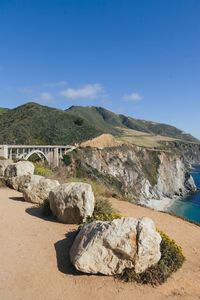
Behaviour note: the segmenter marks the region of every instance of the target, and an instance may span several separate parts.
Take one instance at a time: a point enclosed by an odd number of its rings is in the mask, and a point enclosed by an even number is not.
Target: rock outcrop
[[[31,184],[29,183],[36,185],[34,184],[38,184],[40,181],[40,180],[44,178],[43,176],[35,175],[25,175],[21,176],[9,177],[6,181],[8,186],[12,188],[21,192],[23,192],[24,189],[29,188],[27,187]]]
[[[116,219],[111,222],[96,221],[85,225],[77,235],[70,251],[70,258],[72,263],[76,268],[78,270],[87,273],[95,274],[100,273],[106,275],[110,275],[121,274],[125,268],[134,268],[136,273],[140,273],[144,271],[149,267],[155,264],[159,261],[161,256],[160,247],[161,238],[159,234],[156,230],[155,226],[152,220],[148,218],[137,219],[133,218],[123,218],[121,219]]]
[[[92,216],[94,209],[94,196],[91,185],[85,183],[75,182],[63,184],[51,191],[49,195],[49,199],[50,207],[54,215],[62,222],[66,223],[79,224],[88,216]]]
[[[41,204],[47,199],[48,199],[50,191],[59,186],[60,185],[58,181],[57,180],[45,179],[46,178],[39,180],[39,182],[38,183],[34,182],[35,181],[29,183],[27,188],[23,190],[23,196],[26,202],[29,202],[37,204]]]
[[[160,249],[160,245],[161,239],[160,235],[156,230],[154,222],[149,218],[143,218],[138,220],[137,231],[137,251],[135,261],[135,272],[137,273],[141,273],[151,266],[159,261],[161,257]]]
[[[34,164],[28,161],[19,161],[19,162],[11,164],[9,164],[5,170],[4,176],[9,177],[19,176],[28,175],[33,175],[34,173]]]
[[[154,190],[158,196],[158,198],[166,197],[173,198],[174,195],[180,196],[184,196],[189,192],[196,191],[196,187],[193,178],[188,173],[183,159],[182,161],[179,156],[173,155],[167,155],[164,151],[159,154],[160,165],[159,163],[157,178],[157,183],[154,188]]]

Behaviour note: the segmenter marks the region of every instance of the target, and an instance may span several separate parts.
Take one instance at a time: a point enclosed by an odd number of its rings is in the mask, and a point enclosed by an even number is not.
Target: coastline
[[[141,200],[140,203],[145,206],[151,208],[157,211],[162,211],[167,212],[168,210],[174,203],[178,198],[178,197],[171,198],[165,197],[161,199],[157,199]]]

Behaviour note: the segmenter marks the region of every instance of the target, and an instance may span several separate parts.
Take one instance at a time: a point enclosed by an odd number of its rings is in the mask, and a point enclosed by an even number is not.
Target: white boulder
[[[156,228],[154,222],[149,218],[144,217],[146,218],[143,218],[138,220],[137,231],[137,252],[135,262],[135,272],[137,273],[141,273],[151,266],[155,264],[159,261],[161,257],[160,248],[161,238],[160,234],[156,231]]]
[[[5,171],[5,174],[3,174],[7,177],[21,176],[26,175],[33,175],[34,173],[34,164],[32,162],[26,161],[19,161],[19,162],[8,165]]]
[[[71,223],[80,224],[87,216],[92,216],[94,209],[94,196],[91,185],[84,183],[76,182],[69,183],[63,184],[51,191],[49,195],[49,199],[50,207],[54,215],[61,221],[65,223]]]
[[[7,180],[7,185],[12,188],[21,192],[28,187],[30,183],[33,184],[37,184],[41,181],[40,180],[44,178],[43,176],[35,175],[23,175],[21,176],[9,177]]]
[[[49,192],[58,186],[59,186],[59,182],[57,180],[45,179],[46,178],[39,180],[39,182],[38,183],[32,182],[29,183],[27,188],[23,190],[23,196],[26,202],[29,202],[38,204],[42,204],[49,196]]]
[[[70,251],[70,259],[75,268],[82,272],[95,274],[100,273],[106,275],[110,275],[121,274],[125,268],[134,268],[136,273],[140,273],[152,265],[158,262],[161,256],[160,247],[161,238],[158,232],[156,231],[155,226],[152,220],[147,218],[137,219],[128,217],[130,218],[115,219],[111,222],[96,221],[85,225],[80,231],[75,239]]]

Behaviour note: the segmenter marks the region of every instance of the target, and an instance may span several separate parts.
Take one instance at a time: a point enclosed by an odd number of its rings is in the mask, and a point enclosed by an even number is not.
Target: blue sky
[[[0,107],[15,107],[28,101],[32,101],[51,106],[66,108],[72,105],[88,105],[103,106],[116,112],[126,114],[134,117],[172,124],[200,138],[199,122],[200,106],[200,0],[46,0],[0,0]]]

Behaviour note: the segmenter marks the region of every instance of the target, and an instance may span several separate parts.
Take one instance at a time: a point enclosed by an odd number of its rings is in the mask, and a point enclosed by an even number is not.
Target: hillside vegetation
[[[71,115],[65,111],[52,108],[33,103],[29,103],[22,106],[9,110],[1,115],[0,120],[0,144],[6,143],[7,144],[71,144],[90,138],[94,137],[102,133],[102,132],[97,129],[86,120],[79,119],[78,116]]]
[[[7,111],[9,110],[5,108],[0,108],[0,117]]]
[[[194,142],[198,141],[192,135],[185,133],[181,130],[173,126],[165,124],[157,123],[149,121],[142,120],[136,119],[122,115],[118,115],[112,112],[101,107],[87,107],[73,106],[67,110],[67,111],[74,115],[78,115],[82,118],[86,119],[92,123],[95,123],[96,127],[102,130],[115,135],[119,134],[119,128],[124,129],[131,129],[149,134],[165,136],[173,138],[185,140]],[[118,131],[117,129],[118,126]]]
[[[65,111],[40,105],[35,103],[29,103],[10,110],[0,108],[0,144],[68,144],[80,143],[87,140],[94,138],[104,133],[108,133],[123,141],[130,142],[141,145],[152,146],[155,142],[155,146],[158,146],[158,141],[165,140],[163,137],[176,139],[185,140],[191,142],[199,141],[192,136],[184,133],[180,130],[172,126],[163,124],[155,123],[148,121],[134,119],[123,115],[118,115],[110,111],[100,107],[87,107],[73,106]]]

